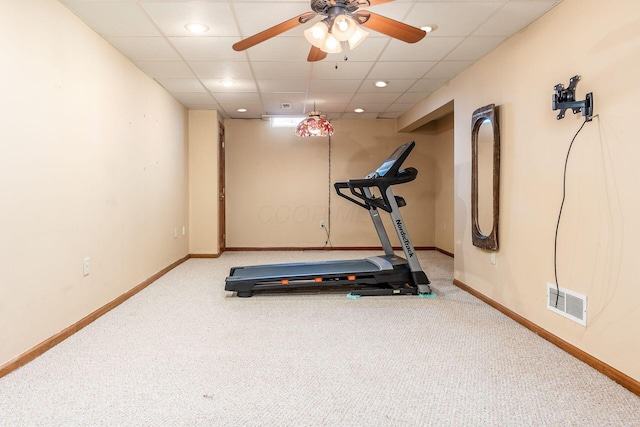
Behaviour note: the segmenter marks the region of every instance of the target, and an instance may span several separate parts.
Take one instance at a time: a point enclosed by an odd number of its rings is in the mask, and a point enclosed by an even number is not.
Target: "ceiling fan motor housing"
[[[316,13],[332,17],[341,14],[350,14],[356,11],[361,4],[356,0],[311,0],[311,9]]]

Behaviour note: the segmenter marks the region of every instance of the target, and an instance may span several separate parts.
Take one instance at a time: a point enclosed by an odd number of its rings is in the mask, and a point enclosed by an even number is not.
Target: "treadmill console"
[[[415,145],[415,142],[411,141],[400,146],[383,163],[376,171],[371,173],[362,179],[351,179],[345,182],[335,182],[334,186],[338,195],[368,210],[372,208],[380,208],[390,213],[393,209],[387,191],[390,186],[409,182],[414,180],[417,175],[417,169],[410,167],[400,169],[402,165]],[[376,196],[371,190],[376,187],[379,191],[380,197]],[[346,194],[341,191],[347,188],[351,194]],[[404,201],[400,202],[400,198],[396,197],[396,203],[404,203]]]
[[[389,176],[393,176],[397,174],[401,166],[415,145],[415,142],[411,141],[402,145],[395,150],[387,160],[374,172],[366,176],[368,179]]]

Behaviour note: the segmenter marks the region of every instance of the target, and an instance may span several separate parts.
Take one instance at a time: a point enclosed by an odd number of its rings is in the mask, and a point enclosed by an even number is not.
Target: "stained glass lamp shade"
[[[308,117],[301,121],[298,125],[295,132],[296,135],[302,137],[325,137],[333,135],[334,129],[330,122],[321,116],[321,113],[317,111],[310,112]]]

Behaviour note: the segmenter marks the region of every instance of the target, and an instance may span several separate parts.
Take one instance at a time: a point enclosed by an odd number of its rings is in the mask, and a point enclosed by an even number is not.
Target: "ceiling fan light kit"
[[[329,30],[327,25],[322,21],[317,23],[308,29],[304,31],[304,35],[306,40],[312,45],[318,48],[322,48],[327,35]]]
[[[305,38],[312,46],[307,58],[309,62],[319,61],[327,57],[327,53],[337,53],[342,51],[341,42],[348,42],[350,49],[354,49],[370,34],[361,28],[361,26],[408,43],[414,43],[425,37],[426,31],[368,11],[359,11],[361,7],[367,7],[389,2],[395,0],[311,0],[310,4],[312,11],[306,12],[238,42],[233,45],[233,50],[242,51],[291,29],[308,22],[318,15],[325,16],[323,20],[304,31]]]
[[[329,53],[338,53],[342,52],[342,47],[340,41],[335,38],[330,32],[325,39],[323,45],[320,49],[324,52]]]
[[[351,50],[355,49],[358,45],[360,45],[369,34],[369,32],[363,30],[359,27],[357,26],[355,31],[353,35],[348,39],[349,46]]]
[[[349,40],[354,33],[357,26],[354,20],[345,15],[338,15],[334,20],[332,27],[332,33],[335,38],[339,41],[345,41]]]

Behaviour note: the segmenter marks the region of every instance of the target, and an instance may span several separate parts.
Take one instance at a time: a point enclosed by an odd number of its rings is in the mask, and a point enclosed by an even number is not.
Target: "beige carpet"
[[[453,259],[432,250],[418,253],[438,297],[428,300],[413,296],[346,298],[344,293],[302,295],[272,294],[240,299],[224,291],[224,280],[231,266],[261,263],[353,258],[375,254],[371,252],[227,252],[219,259],[190,259],[140,293],[23,368],[0,379],[0,426],[523,426],[640,426],[640,398],[451,284]]]

